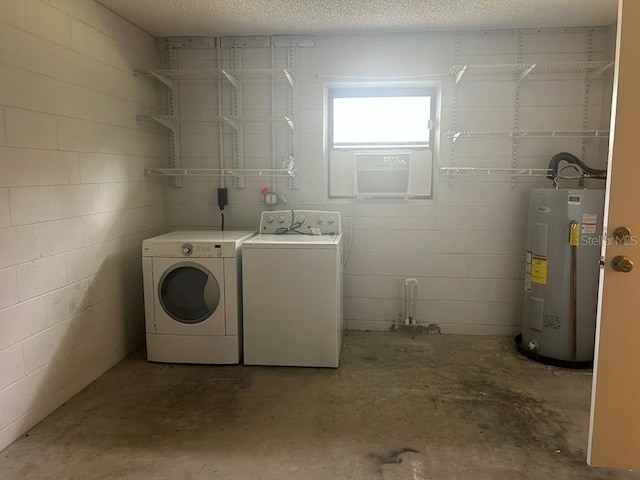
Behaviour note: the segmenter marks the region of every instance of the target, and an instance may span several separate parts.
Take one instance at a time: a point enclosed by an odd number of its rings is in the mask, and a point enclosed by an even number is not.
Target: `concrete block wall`
[[[144,327],[140,249],[142,239],[165,231],[164,184],[144,179],[143,168],[165,164],[167,136],[155,127],[136,123],[135,116],[162,110],[164,93],[156,84],[133,77],[132,69],[157,67],[158,57],[152,37],[92,0],[3,0],[0,4],[0,450],[63,403],[144,341]]]
[[[443,333],[514,335],[520,329],[527,198],[531,187],[550,186],[547,179],[519,178],[512,189],[509,177],[456,178],[453,183],[438,173],[439,166],[511,167],[513,142],[509,137],[460,139],[452,152],[451,141],[442,134],[452,129],[455,115],[458,129],[489,130],[510,130],[514,129],[516,74],[489,75],[467,74],[454,92],[453,77],[424,75],[447,73],[453,64],[497,64],[518,62],[518,31],[317,36],[314,47],[298,49],[296,60],[298,156],[300,189],[290,189],[287,181],[279,180],[275,186],[290,200],[277,208],[342,210],[349,252],[345,269],[344,310],[348,328],[385,329],[404,317],[403,282],[408,276],[419,280],[416,319],[423,324],[437,324]],[[327,197],[327,157],[324,142],[326,86],[353,82],[355,77],[381,80],[388,78],[420,79],[440,87],[440,98],[433,200],[334,200]],[[585,118],[585,74],[578,71],[529,76],[521,85],[519,111],[520,130],[583,129],[585,119],[589,129],[609,129],[602,113],[610,108],[610,92],[602,78],[590,81],[587,114]],[[609,60],[606,29],[525,31],[522,37],[522,61],[528,63]],[[187,178],[182,189],[167,188],[167,220],[170,227],[217,226],[221,223],[215,200],[216,179]],[[216,168],[220,165],[217,125],[187,124],[182,126],[183,166],[189,168]],[[229,180],[229,204],[225,210],[226,226],[257,229],[260,211],[267,209],[257,192],[271,181],[264,178],[248,178],[244,189],[235,189]],[[562,150],[582,154],[582,139],[564,138],[531,138],[518,141],[517,165],[528,168],[546,168],[550,157]],[[180,113],[217,113],[217,89],[213,81],[191,80],[180,83]],[[268,125],[247,124],[244,140],[247,167],[270,167],[271,137]],[[269,114],[269,83],[262,84],[262,93],[253,83],[245,85],[244,113]],[[209,68],[217,66],[213,50],[180,50],[180,68]],[[243,68],[268,68],[270,49],[249,48],[241,50]],[[587,142],[586,160],[595,167],[605,167],[606,138]],[[282,154],[286,128],[276,127],[276,150]],[[278,84],[276,91],[277,108],[285,106],[286,88]],[[276,64],[284,65],[285,53],[276,51]],[[230,167],[230,152],[225,150],[224,165]],[[229,99],[229,86],[223,81],[224,98]],[[228,52],[223,48],[223,66],[227,66]],[[230,131],[225,127],[224,142],[228,145]]]

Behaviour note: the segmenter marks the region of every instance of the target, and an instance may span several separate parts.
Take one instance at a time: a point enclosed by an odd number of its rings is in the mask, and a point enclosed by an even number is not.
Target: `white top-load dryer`
[[[243,243],[243,284],[244,312],[243,317],[244,363],[251,365],[268,365],[322,367],[338,367],[343,333],[342,300],[342,247],[341,218],[339,212],[289,210],[262,212],[260,226],[260,233]]]
[[[147,357],[149,361],[184,363],[213,364],[228,364],[239,363],[241,348],[242,291],[241,286],[241,244],[256,233],[246,231],[181,230],[144,240],[142,249],[143,263]]]

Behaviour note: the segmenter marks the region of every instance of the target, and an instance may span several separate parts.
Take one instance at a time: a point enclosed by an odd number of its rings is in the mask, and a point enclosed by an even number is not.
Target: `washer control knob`
[[[306,217],[303,215],[296,215],[295,220],[296,223],[302,224],[306,221]]]
[[[187,243],[182,245],[181,249],[184,256],[190,256],[193,252],[193,247],[191,244]]]
[[[316,221],[317,224],[323,224],[324,220],[323,217],[318,217]]]
[[[329,224],[333,224],[334,222],[335,221],[333,216],[329,216],[327,220],[327,221]]]
[[[273,223],[274,219],[274,217],[272,216],[267,216],[267,218],[266,218],[268,223]]]
[[[279,215],[277,219],[278,223],[282,223],[281,224],[285,222],[285,216],[283,215]]]

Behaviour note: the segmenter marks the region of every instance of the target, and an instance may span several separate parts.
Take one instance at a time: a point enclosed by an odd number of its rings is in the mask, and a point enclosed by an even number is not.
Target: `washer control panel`
[[[324,235],[342,233],[341,228],[341,213],[333,211],[294,210],[268,211],[262,212],[260,224],[260,233],[267,234],[290,233]]]

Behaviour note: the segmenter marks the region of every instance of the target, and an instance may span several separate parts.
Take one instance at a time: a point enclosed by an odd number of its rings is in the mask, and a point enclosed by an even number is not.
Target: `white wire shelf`
[[[209,68],[207,69],[168,69],[146,70],[134,70],[134,75],[143,76],[153,74],[161,75],[170,78],[182,78],[186,79],[196,77],[210,77],[212,76],[221,77],[223,70],[230,74],[240,77],[263,77],[284,75],[287,69],[229,69]]]
[[[529,74],[536,73],[567,72],[587,72],[590,79],[598,76],[614,66],[614,61],[576,61],[574,62],[536,63],[519,63],[485,64],[455,65],[450,68],[449,75],[455,77],[455,83],[458,84],[466,73],[483,73],[487,74],[510,73],[514,73],[518,74],[518,81],[523,81]]]
[[[155,78],[161,81],[168,86],[173,87],[171,80],[176,79],[211,79],[226,78],[237,87],[237,79],[263,79],[276,78],[286,79],[293,88],[295,80],[293,75],[287,68],[277,69],[232,69],[207,68],[203,69],[169,69],[147,70],[134,70],[134,75]]]
[[[483,167],[440,167],[440,171],[443,176],[491,176],[528,177],[545,177],[553,172],[549,169],[521,168]]]
[[[295,178],[296,174],[295,169],[271,169],[267,168],[253,169],[248,168],[228,169],[196,169],[174,168],[156,168],[154,169],[145,169],[145,175],[152,176],[159,176],[182,177],[189,176],[193,177],[214,176],[225,176],[242,177],[253,176],[284,177]]]
[[[240,130],[241,124],[246,123],[274,123],[285,122],[293,132],[296,121],[286,116],[279,116],[275,117],[267,116],[249,116],[235,117],[229,116],[188,114],[190,115],[154,115],[150,116],[144,115],[137,115],[136,120],[154,121],[172,130],[175,128],[175,124],[183,122],[200,123],[205,123],[224,122],[228,124],[237,131]]]
[[[223,121],[246,122],[271,122],[296,121],[286,116],[278,116],[274,117],[268,116],[248,116],[236,117],[228,116],[188,114],[189,115],[151,115],[153,116],[140,115],[136,117],[139,120],[169,121],[176,122],[216,122]]]
[[[223,117],[216,115],[207,115],[205,114],[201,115],[193,114],[188,115],[154,115],[150,116],[140,115],[136,117],[139,120],[148,120],[160,122],[216,122],[223,121]]]
[[[575,138],[609,138],[609,130],[462,130],[460,131],[448,131],[444,133],[444,137],[449,137],[454,143],[461,138],[484,138],[507,137],[523,138],[527,137],[532,138],[554,137]]]

